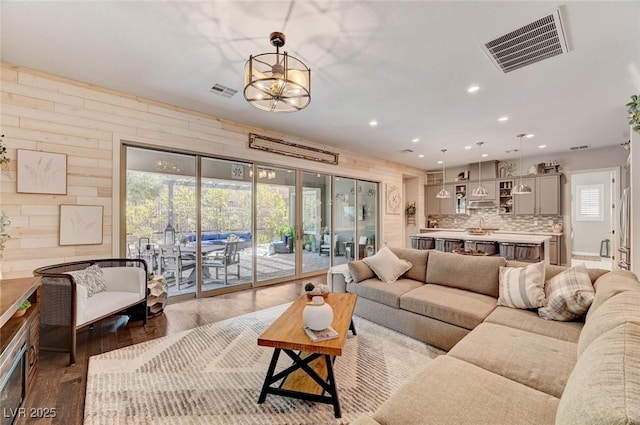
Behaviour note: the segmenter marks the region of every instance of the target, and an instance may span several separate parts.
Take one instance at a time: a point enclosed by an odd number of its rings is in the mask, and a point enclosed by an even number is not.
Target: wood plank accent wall
[[[403,176],[424,179],[424,171],[399,164],[346,151],[319,143],[223,119],[178,107],[8,64],[1,63],[1,99],[0,130],[8,147],[8,153],[12,161],[0,175],[0,209],[6,211],[12,222],[8,230],[10,235],[0,267],[4,278],[30,277],[34,268],[61,262],[118,255],[119,213],[119,146],[124,141],[216,156],[248,160],[289,167],[294,160],[297,168],[381,182],[380,210],[382,214],[382,240],[393,246],[403,246],[404,215],[385,215],[384,190],[386,183],[402,186]],[[68,156],[68,195],[16,194],[16,152],[17,148],[63,153]],[[104,205],[104,243],[100,245],[58,246],[60,204]],[[249,131],[340,153],[339,165],[318,164],[247,148]],[[422,198],[416,205],[424,205]]]

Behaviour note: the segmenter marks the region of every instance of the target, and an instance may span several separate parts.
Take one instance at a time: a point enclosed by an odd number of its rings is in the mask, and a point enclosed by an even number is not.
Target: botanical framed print
[[[102,244],[103,240],[103,206],[68,205],[60,205],[59,245],[81,245]]]
[[[46,194],[59,194],[63,195],[67,194],[67,156],[63,154],[17,149],[17,193],[23,193]]]
[[[386,184],[386,214],[400,215],[402,208],[402,198],[400,188],[399,186],[392,184]]]

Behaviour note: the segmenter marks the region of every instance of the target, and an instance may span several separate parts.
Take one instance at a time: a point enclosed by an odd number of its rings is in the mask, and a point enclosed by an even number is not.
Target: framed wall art
[[[65,205],[60,205],[59,245],[81,245],[102,244],[103,240],[103,206]]]
[[[400,215],[402,208],[402,196],[401,191],[399,186],[392,184],[386,184],[386,214]]]
[[[17,193],[23,193],[46,194],[59,194],[63,195],[67,194],[67,156],[63,154],[17,149]]]

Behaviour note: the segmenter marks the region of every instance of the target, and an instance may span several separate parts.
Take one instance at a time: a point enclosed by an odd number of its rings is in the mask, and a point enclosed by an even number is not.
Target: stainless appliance
[[[623,190],[620,205],[620,220],[619,225],[620,239],[618,268],[626,270],[630,270],[631,254],[630,246],[631,242],[631,234],[630,230],[631,226],[630,192],[630,188],[628,187]]]

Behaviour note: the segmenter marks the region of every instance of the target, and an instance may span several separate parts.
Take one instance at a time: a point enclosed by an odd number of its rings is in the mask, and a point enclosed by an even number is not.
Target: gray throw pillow
[[[352,278],[355,283],[357,283],[375,277],[375,273],[365,262],[361,260],[351,261],[347,264]]]
[[[106,291],[106,281],[102,270],[97,263],[82,270],[66,272],[74,278],[76,284],[84,286],[87,291],[87,296],[90,297],[97,293]]]

